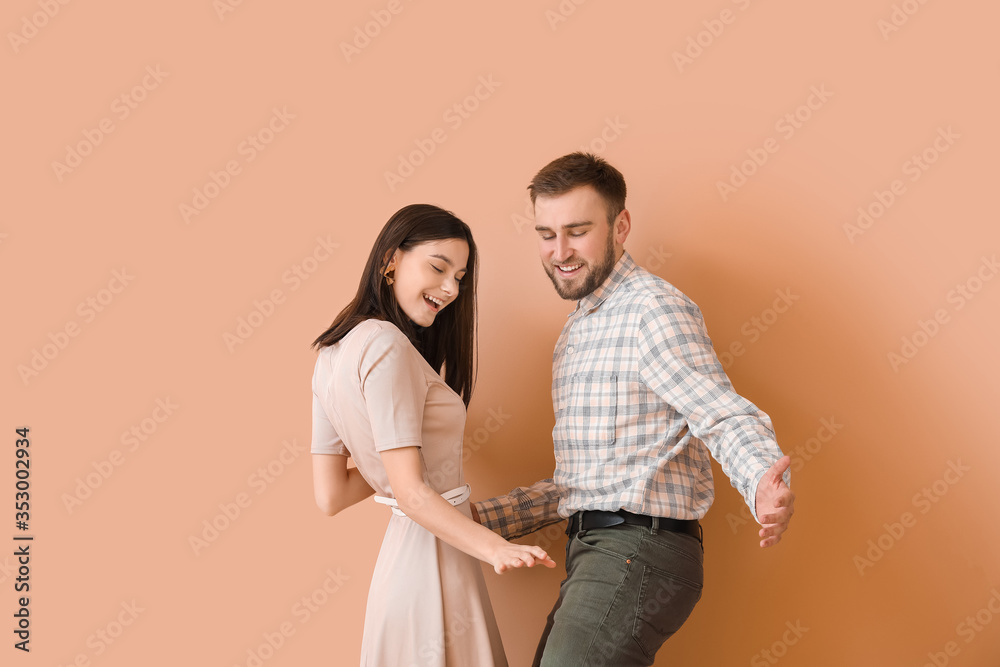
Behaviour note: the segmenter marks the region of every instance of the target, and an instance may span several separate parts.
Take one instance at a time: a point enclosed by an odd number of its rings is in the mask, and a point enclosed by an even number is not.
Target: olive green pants
[[[701,596],[703,580],[703,549],[701,541],[689,535],[649,527],[621,524],[615,526],[579,531],[569,536],[566,549],[567,578],[561,584],[558,600],[549,616],[533,662],[534,667],[623,667],[652,665],[657,650],[686,620]]]

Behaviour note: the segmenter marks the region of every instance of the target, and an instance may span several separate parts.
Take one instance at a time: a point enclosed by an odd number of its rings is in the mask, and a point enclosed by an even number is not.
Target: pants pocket
[[[690,615],[702,594],[702,578],[701,567],[694,568],[685,564],[683,573],[672,573],[644,564],[632,634],[633,638],[646,656],[652,658],[663,643],[680,628]]]
[[[571,542],[574,538],[585,548],[598,551],[623,561],[635,558],[638,553],[640,538],[627,526],[618,526],[611,528],[599,528],[583,531],[579,531],[570,537]]]

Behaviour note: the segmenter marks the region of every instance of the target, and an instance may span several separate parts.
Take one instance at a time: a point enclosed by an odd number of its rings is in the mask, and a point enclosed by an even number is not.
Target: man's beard
[[[609,232],[606,250],[601,262],[592,267],[579,287],[572,288],[556,277],[557,268],[547,263],[543,263],[546,272],[560,297],[567,300],[578,300],[590,294],[600,286],[612,272],[615,262],[615,251],[613,235]]]

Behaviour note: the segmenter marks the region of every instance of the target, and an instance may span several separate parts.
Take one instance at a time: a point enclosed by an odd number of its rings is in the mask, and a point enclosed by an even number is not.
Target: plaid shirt
[[[639,514],[682,519],[702,519],[715,499],[709,452],[719,463],[755,515],[756,488],[761,477],[782,454],[777,445],[769,416],[735,392],[714,352],[699,307],[672,285],[637,266],[626,251],[608,278],[593,292],[580,300],[562,330],[553,355],[554,454],[556,463],[554,477],[475,504],[482,523],[508,538],[519,537],[584,510],[625,510]]]

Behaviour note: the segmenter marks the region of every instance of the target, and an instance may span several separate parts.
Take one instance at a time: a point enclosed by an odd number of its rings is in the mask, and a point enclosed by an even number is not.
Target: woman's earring
[[[394,272],[395,266],[390,263],[386,268],[383,274],[385,276],[386,284],[391,286],[394,282],[393,278],[388,275],[392,272]]]

